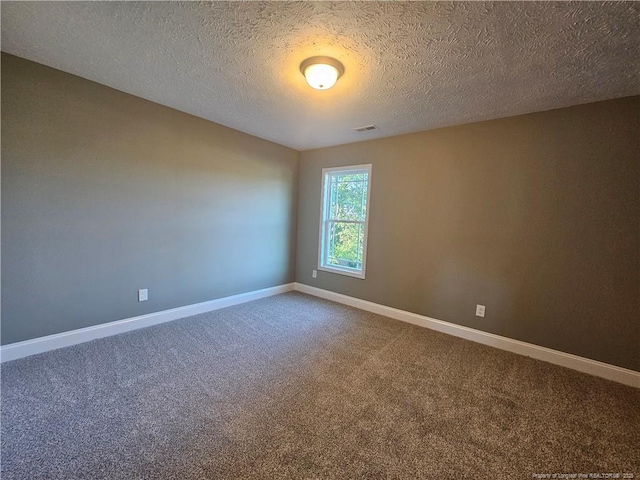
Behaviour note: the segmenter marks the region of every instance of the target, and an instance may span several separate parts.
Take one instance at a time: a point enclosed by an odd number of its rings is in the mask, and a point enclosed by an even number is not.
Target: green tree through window
[[[353,167],[343,167],[323,170],[323,213],[321,233],[321,244],[319,268],[364,278],[364,267],[366,247],[367,221],[367,210],[369,190],[370,165]]]

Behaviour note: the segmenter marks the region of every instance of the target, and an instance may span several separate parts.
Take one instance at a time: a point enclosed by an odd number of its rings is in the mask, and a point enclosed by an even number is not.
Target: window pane
[[[366,213],[366,200],[368,175],[366,173],[354,174],[344,174],[336,173],[330,175],[330,206],[329,210],[330,218],[334,219],[347,220],[364,221]]]
[[[358,223],[329,222],[329,245],[327,259],[327,264],[338,266],[345,268],[351,268],[359,270],[362,268],[362,253],[364,237],[364,232],[363,225]]]

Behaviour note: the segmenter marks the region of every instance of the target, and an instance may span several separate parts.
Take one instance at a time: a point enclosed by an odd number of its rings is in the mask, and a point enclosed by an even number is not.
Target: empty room
[[[640,4],[633,2],[1,2],[1,381],[0,476],[3,480],[230,479],[433,479],[640,478]]]

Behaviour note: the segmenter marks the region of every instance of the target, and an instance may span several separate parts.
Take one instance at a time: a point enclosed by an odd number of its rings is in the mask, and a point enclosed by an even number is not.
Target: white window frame
[[[371,174],[372,164],[363,164],[361,165],[356,165],[326,168],[322,169],[321,190],[321,195],[318,256],[318,270],[344,275],[365,280],[367,249],[368,232],[370,212]],[[362,267],[360,272],[354,270],[346,267],[342,268],[337,266],[325,264],[325,258],[328,232],[327,225],[332,220],[328,218],[329,198],[328,191],[330,182],[327,181],[330,175],[337,172],[342,173],[360,173],[366,171],[368,176],[367,185],[366,213],[364,223],[364,233],[362,259]],[[353,223],[361,223],[358,220]]]

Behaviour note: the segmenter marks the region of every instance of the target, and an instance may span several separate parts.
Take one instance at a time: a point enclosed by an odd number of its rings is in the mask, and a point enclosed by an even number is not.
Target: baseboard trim
[[[5,362],[52,350],[66,347],[93,340],[171,321],[227,307],[294,290],[294,284],[290,283],[277,286],[235,295],[200,303],[152,313],[79,329],[74,330],[5,345],[0,348],[0,362]]]
[[[399,320],[493,347],[541,360],[634,387],[640,388],[640,372],[597,361],[571,354],[489,333],[417,314],[378,304],[300,283],[295,283],[295,290],[301,292]]]
[[[200,303],[143,315],[6,345],[0,347],[0,362],[5,362],[118,334],[232,306],[294,290],[430,329],[486,345],[544,361],[635,387],[640,389],[640,372],[597,361],[571,354],[489,333],[360,299],[300,283],[290,283]]]

